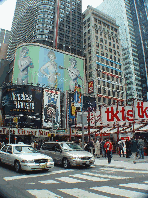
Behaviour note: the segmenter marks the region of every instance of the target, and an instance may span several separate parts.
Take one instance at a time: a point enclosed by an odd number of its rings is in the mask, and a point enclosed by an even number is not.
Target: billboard
[[[137,101],[133,103],[135,104],[131,106],[112,106],[106,107],[102,106],[101,109],[101,118],[103,123],[105,124],[114,123],[112,124],[117,123],[122,124],[130,122],[138,122],[144,119],[144,120],[148,120],[148,102]]]
[[[60,119],[60,91],[51,90],[47,89],[44,89],[44,100],[43,98],[44,102],[43,115],[43,127],[47,128],[54,127],[52,128],[56,127],[59,127]]]
[[[9,123],[11,118],[12,119],[15,115],[16,116],[16,120],[19,119],[23,125],[23,126],[27,127],[25,126],[31,127],[29,126],[39,127],[40,129],[41,125],[41,113],[40,113],[42,109],[42,96],[43,98],[42,88],[28,85],[24,85],[20,86],[16,85],[12,85],[4,88],[3,87],[2,94],[2,106],[3,112],[5,116],[5,121],[6,125],[8,120]],[[12,122],[16,123],[14,120],[10,122]]]
[[[84,59],[80,57],[61,51],[56,50],[40,44],[35,44],[31,43],[33,44],[24,44],[19,46],[16,51],[14,64],[13,79],[13,83],[18,84],[24,84],[33,83],[34,86],[38,83],[41,85],[49,86],[47,87],[52,88],[59,88],[59,90],[64,91],[69,90],[74,91],[75,87],[76,86],[80,85],[82,88],[82,83],[84,79]]]

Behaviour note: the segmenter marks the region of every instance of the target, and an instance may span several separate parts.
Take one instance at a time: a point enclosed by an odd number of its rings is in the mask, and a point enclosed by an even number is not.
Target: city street
[[[83,198],[92,198],[90,197],[101,198],[107,197],[116,198],[120,197],[141,198],[148,198],[148,159],[146,155],[144,160],[137,160],[134,165],[131,158],[121,158],[117,155],[113,155],[111,164],[107,164],[107,159],[101,158],[96,159],[95,164],[89,168],[83,168],[78,167],[74,168],[66,169],[60,166],[55,166],[52,171],[36,172],[26,172],[16,173],[13,168],[5,165],[0,166],[0,191],[3,195],[0,196],[1,197],[22,198],[26,197],[33,198],[31,197],[44,198],[70,198],[74,197]]]

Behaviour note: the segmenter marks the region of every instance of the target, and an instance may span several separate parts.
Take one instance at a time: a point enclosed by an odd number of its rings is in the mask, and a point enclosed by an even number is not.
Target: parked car
[[[29,171],[36,170],[51,169],[54,167],[54,163],[52,158],[46,155],[42,154],[37,151],[30,145],[22,144],[22,143],[20,144],[8,144],[3,146],[0,151],[0,162],[13,166],[14,166],[15,169],[17,173],[18,172],[21,170],[24,170]]]
[[[83,150],[78,144],[69,142],[45,142],[41,147],[40,152],[45,154],[53,158],[54,162],[57,164],[62,164],[64,168],[68,168],[70,166],[84,166],[88,167],[93,164],[94,164],[95,160],[94,156],[90,153],[86,151]]]

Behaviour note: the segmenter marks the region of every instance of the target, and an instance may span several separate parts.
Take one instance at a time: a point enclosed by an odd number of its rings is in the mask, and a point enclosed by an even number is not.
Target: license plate
[[[42,164],[41,166],[40,164],[40,168],[44,168],[42,169],[47,168],[47,165],[46,164]]]

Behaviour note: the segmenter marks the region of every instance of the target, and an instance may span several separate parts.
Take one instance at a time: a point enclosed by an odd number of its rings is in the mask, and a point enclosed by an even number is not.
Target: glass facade
[[[136,10],[133,11],[132,7],[136,8],[136,2],[137,2],[143,6],[143,0],[142,1],[132,0],[134,1],[124,0],[118,0],[120,1],[114,0],[104,0],[104,2],[96,8],[117,20],[116,21],[116,23],[120,26],[119,31],[120,29],[120,37],[122,45],[122,59],[124,70],[125,79],[126,85],[126,93],[127,99],[130,99],[135,98],[141,100],[143,99],[144,101],[148,98],[146,98],[147,94],[147,87],[146,85],[144,90],[144,86],[142,82],[142,74],[140,61],[140,57],[138,51],[138,44],[137,35],[136,26],[138,26],[138,31],[140,28],[141,24],[139,25],[137,21],[135,26],[134,22],[138,17],[136,14]],[[144,76],[147,74],[145,64],[141,66],[144,68]],[[146,15],[146,12],[144,12],[144,15]],[[142,57],[144,60],[144,55]],[[141,47],[140,50],[142,51]],[[140,38],[138,38],[140,40],[141,36]],[[146,26],[147,28],[147,23]]]
[[[83,31],[81,23],[82,23],[82,15],[81,17],[82,9],[82,0],[24,0],[17,0],[16,8],[12,25],[11,34],[7,58],[8,60],[12,60],[14,57],[15,50],[18,45],[24,43],[29,43],[34,42],[42,44],[58,49],[77,55],[82,56],[83,51],[82,34]]]

